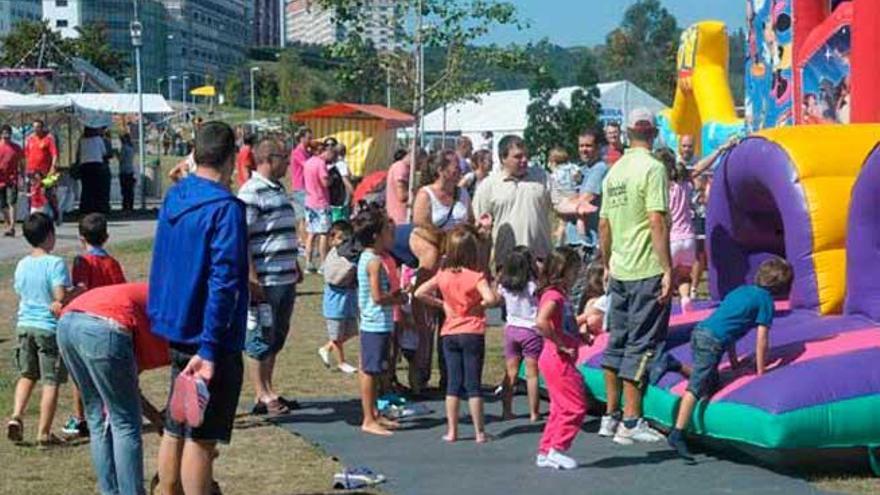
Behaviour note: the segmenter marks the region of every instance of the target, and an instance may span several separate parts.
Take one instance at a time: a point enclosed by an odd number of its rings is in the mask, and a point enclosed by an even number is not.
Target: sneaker
[[[77,418],[73,416],[70,416],[62,428],[62,433],[67,436],[88,437],[89,433],[88,427],[86,421]]]
[[[340,371],[346,374],[354,374],[359,370],[351,364],[343,362],[345,363],[341,363],[338,367],[339,371]]]
[[[324,347],[322,347],[317,350],[317,352],[320,358],[326,368],[330,368],[331,364],[330,359],[330,355],[329,351]]]
[[[618,428],[613,440],[616,443],[622,445],[631,445],[636,442],[645,443],[651,443],[660,441],[665,438],[661,433],[651,428],[647,422],[641,417],[636,426],[632,428],[628,428],[622,423]]]
[[[684,461],[693,462],[694,458],[687,446],[682,433],[680,430],[673,430],[667,438],[667,442],[677,453]]]
[[[601,419],[600,427],[598,433],[599,436],[604,437],[613,437],[616,433],[621,422],[619,417],[612,415],[603,415]]]
[[[341,473],[335,474],[333,485],[335,489],[352,490],[359,489],[380,484],[386,480],[384,475],[377,473],[366,467],[359,467],[361,468],[346,469]]]
[[[567,470],[576,469],[578,466],[577,462],[573,459],[553,449],[551,449],[546,455],[538,454],[536,461],[536,465],[539,467],[543,467],[562,470]]]

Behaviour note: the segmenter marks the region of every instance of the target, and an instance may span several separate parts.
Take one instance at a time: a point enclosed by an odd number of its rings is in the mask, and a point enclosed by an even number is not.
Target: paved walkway
[[[526,418],[508,422],[499,422],[500,405],[497,401],[486,405],[487,429],[497,439],[485,445],[476,445],[472,440],[472,430],[469,424],[462,424],[463,441],[448,445],[441,440],[445,427],[442,402],[427,403],[435,412],[430,416],[408,421],[405,429],[388,438],[379,438],[359,433],[360,405],[358,399],[320,401],[301,401],[303,409],[280,421],[283,427],[314,442],[329,454],[336,456],[348,467],[367,466],[387,476],[388,481],[380,487],[383,492],[399,495],[472,494],[495,495],[520,495],[581,493],[598,494],[704,495],[737,493],[784,494],[808,494],[823,493],[801,479],[785,476],[732,457],[719,458],[699,454],[697,465],[689,466],[674,455],[664,443],[622,447],[597,436],[598,420],[588,421],[570,453],[583,464],[578,469],[566,473],[534,467],[534,454],[543,425],[530,425]],[[524,398],[517,397],[517,411],[525,411]]]
[[[110,237],[109,243],[115,243],[142,239],[153,238],[156,224],[156,220],[131,219],[133,220],[111,220],[108,224],[108,230]],[[0,261],[14,260],[22,257],[28,253],[31,249],[22,235],[21,224],[17,224],[16,229],[16,238],[0,237]],[[66,222],[56,230],[56,252],[63,253],[75,252],[80,247],[78,230],[76,222]]]

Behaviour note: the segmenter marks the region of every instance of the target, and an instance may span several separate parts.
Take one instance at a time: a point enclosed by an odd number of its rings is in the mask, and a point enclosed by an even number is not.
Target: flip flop
[[[18,418],[13,418],[8,421],[7,426],[7,438],[13,442],[18,443],[23,441],[23,425],[22,421]]]
[[[51,432],[48,436],[42,439],[38,440],[38,448],[41,450],[47,450],[53,448],[62,446],[66,444],[65,440],[62,439]]]

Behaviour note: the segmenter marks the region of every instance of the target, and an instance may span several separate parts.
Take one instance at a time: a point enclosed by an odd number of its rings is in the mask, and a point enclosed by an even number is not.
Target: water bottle
[[[264,302],[259,304],[257,308],[259,325],[264,328],[272,328],[274,325],[274,320],[273,315],[272,308],[270,304]]]

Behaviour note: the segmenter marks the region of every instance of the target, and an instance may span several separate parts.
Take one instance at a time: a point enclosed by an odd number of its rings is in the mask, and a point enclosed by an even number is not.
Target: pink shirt
[[[306,161],[304,167],[303,175],[306,194],[305,206],[312,209],[324,209],[329,208],[329,191],[327,187],[328,174],[326,162],[319,156],[313,156]]]
[[[304,164],[309,159],[309,155],[304,144],[300,144],[292,150],[290,157],[290,165],[289,169],[291,178],[291,191],[300,191],[305,188],[304,179]]]
[[[542,292],[539,302],[539,313],[544,306],[551,302],[555,303],[555,310],[551,316],[551,320],[552,330],[565,345],[576,349],[581,345],[575,338],[567,334],[563,330],[563,324],[564,306],[566,302],[566,295],[561,291],[554,287],[550,287]],[[550,349],[556,351],[554,342],[549,339],[544,339],[544,343],[545,349]]]
[[[689,239],[693,239],[695,235],[693,224],[693,212],[691,208],[691,203],[692,187],[689,181],[682,182],[670,182],[669,187],[669,209],[671,221],[670,240],[675,241]]]
[[[486,319],[484,310],[482,306],[482,297],[477,289],[477,284],[486,278],[483,273],[467,269],[455,270],[443,269],[437,275],[438,287],[444,302],[445,321],[441,329],[441,336],[461,334],[485,334]]]
[[[396,185],[401,182],[408,186],[410,169],[409,163],[404,160],[393,163],[388,171],[386,181],[386,210],[390,218],[398,225],[407,223],[407,210],[406,205],[399,196]]]

